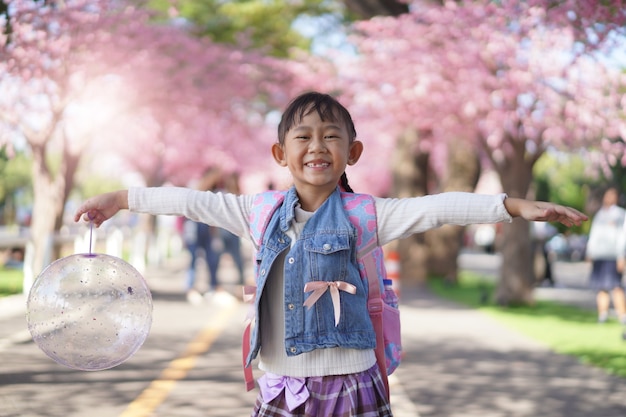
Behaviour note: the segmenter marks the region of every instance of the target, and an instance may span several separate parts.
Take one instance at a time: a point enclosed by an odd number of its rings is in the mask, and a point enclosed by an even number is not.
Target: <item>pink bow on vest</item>
[[[330,292],[334,310],[335,322],[335,326],[338,325],[340,317],[340,300],[339,289],[354,295],[356,292],[356,288],[354,285],[341,281],[314,281],[305,283],[304,292],[314,291],[305,302],[303,305],[308,308],[312,307],[323,294],[330,288]]]
[[[268,372],[263,375],[258,381],[262,397],[264,402],[268,403],[280,395],[283,390],[285,391],[285,401],[290,411],[294,410],[308,399],[310,394],[305,384],[305,378],[290,377],[273,374]]]

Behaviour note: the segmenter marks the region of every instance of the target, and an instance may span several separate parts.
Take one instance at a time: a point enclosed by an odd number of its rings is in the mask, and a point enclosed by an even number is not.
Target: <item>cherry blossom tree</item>
[[[210,166],[218,166],[226,170],[236,170],[245,160],[248,171],[259,167],[258,156],[259,142],[269,147],[271,135],[265,126],[264,118],[272,103],[273,85],[284,81],[280,70],[271,59],[249,52],[244,53],[235,49],[190,36],[183,31],[170,27],[142,28],[127,46],[129,51],[143,51],[135,57],[126,57],[117,73],[127,84],[125,101],[129,104],[121,123],[102,133],[103,141],[125,161],[130,168],[143,174],[147,186],[157,186],[168,182],[178,185],[186,185],[190,179],[197,178]]]
[[[213,163],[233,164],[258,152],[254,139],[264,136],[262,117],[274,94],[272,85],[281,73],[270,61],[188,36],[177,27],[150,24],[148,13],[118,1],[100,0],[72,0],[44,3],[22,0],[7,3],[10,31],[2,34],[0,56],[0,103],[1,145],[9,147],[20,142],[26,143],[33,157],[34,204],[31,231],[35,248],[33,269],[36,273],[43,268],[45,251],[55,231],[60,229],[66,202],[85,154],[96,152],[101,155],[114,151],[129,166],[142,173],[148,185],[160,185],[167,180],[180,184]],[[266,94],[265,100],[259,100],[259,94]]]
[[[0,56],[1,65],[2,111],[0,115],[4,130],[3,140],[19,137],[28,144],[34,161],[32,171],[35,198],[31,228],[35,241],[34,270],[39,271],[43,267],[44,253],[53,231],[59,229],[64,205],[72,186],[72,180],[78,167],[81,152],[87,140],[76,140],[75,136],[84,134],[85,123],[73,128],[69,122],[80,106],[70,103],[80,103],[96,86],[92,81],[102,74],[100,65],[95,65],[82,57],[80,51],[85,51],[89,45],[89,35],[85,29],[94,22],[94,13],[85,13],[84,5],[68,6],[64,19],[60,19],[58,9],[33,2],[8,2],[10,30],[3,35]],[[60,162],[56,168],[51,161],[50,148],[53,143],[58,149]],[[79,22],[83,23],[83,43],[72,43],[73,37],[79,38],[80,27]],[[71,59],[67,59],[71,52],[76,52]]]
[[[499,175],[504,189],[511,197],[528,197],[534,163],[550,147],[570,150],[601,146],[605,138],[623,136],[623,117],[620,106],[620,73],[599,59],[624,24],[624,11],[608,1],[590,8],[580,2],[478,2],[446,3],[442,6],[414,4],[411,13],[394,18],[377,18],[357,24],[354,41],[360,52],[358,67],[364,81],[359,84],[350,84],[356,97],[367,95],[370,102],[384,103],[387,129],[395,129],[394,135],[398,137],[408,130],[419,133],[413,142],[414,152],[432,152],[443,144],[467,142],[480,151],[482,156]],[[529,240],[529,225],[526,221],[516,220],[504,227],[503,265],[496,300],[502,304],[527,303],[532,301],[533,278]],[[431,165],[440,170],[444,168],[445,158],[433,159]]]

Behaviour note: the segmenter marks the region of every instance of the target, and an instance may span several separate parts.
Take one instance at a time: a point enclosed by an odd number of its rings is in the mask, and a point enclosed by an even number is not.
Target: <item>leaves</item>
[[[362,55],[359,65],[369,95],[375,95],[384,102],[399,131],[413,125],[416,129],[431,132],[428,138],[433,145],[447,142],[449,138],[461,138],[475,142],[498,170],[506,170],[512,158],[523,159],[531,166],[548,147],[568,149],[585,147],[620,129],[620,73],[596,60],[594,53],[609,44],[589,41],[586,52],[581,52],[578,29],[580,22],[601,17],[614,30],[619,29],[623,13],[614,19],[611,14],[568,2],[548,8],[545,2],[504,2],[500,5],[480,1],[465,3],[415,7],[412,13],[395,18],[378,18],[358,23],[353,38]],[[581,17],[571,22],[567,20],[569,15]]]

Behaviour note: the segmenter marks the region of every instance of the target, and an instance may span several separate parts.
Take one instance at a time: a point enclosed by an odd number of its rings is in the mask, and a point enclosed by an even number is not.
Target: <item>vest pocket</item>
[[[311,274],[308,278],[312,281],[340,281],[345,280],[347,273],[347,267],[350,257],[350,238],[348,234],[336,233],[321,233],[304,240],[304,246],[305,256],[309,264]]]
[[[345,233],[333,231],[328,233],[319,233],[303,241],[304,255],[307,260],[310,273],[305,279],[305,283],[311,281],[341,281],[355,286],[358,295],[339,290],[340,317],[338,326],[335,326],[334,306],[332,301],[330,287],[315,303],[311,309],[305,308],[305,328],[307,333],[316,337],[321,337],[332,346],[337,346],[343,343],[339,340],[347,335],[340,334],[354,324],[354,309],[358,307],[359,303],[355,304],[356,299],[363,297],[364,293],[363,284],[356,265],[350,263],[352,251],[349,233]],[[305,299],[313,294],[305,294]]]

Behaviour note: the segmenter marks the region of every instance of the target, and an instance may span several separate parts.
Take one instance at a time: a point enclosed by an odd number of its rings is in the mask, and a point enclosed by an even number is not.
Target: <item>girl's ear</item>
[[[350,144],[350,146],[348,158],[348,165],[354,165],[359,159],[363,151],[363,143],[360,141],[354,141],[354,142]]]
[[[274,143],[271,150],[273,156],[275,160],[279,165],[283,167],[287,166],[287,163],[285,157],[285,153],[283,147],[278,143]]]

